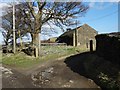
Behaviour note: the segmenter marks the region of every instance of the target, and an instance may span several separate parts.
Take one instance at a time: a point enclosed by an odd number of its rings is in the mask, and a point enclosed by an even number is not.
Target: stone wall
[[[120,32],[116,33],[104,34],[100,34],[95,37],[96,39],[96,50],[98,54],[98,55],[103,57],[107,60],[112,61],[110,62],[116,63],[120,65]]]

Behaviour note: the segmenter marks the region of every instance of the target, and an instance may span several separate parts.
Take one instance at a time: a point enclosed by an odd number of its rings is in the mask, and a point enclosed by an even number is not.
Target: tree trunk
[[[41,54],[41,33],[39,33],[39,57]]]
[[[8,52],[8,41],[5,41],[5,46],[6,44],[5,51],[7,54]]]
[[[39,33],[34,33],[36,34],[31,34],[32,38],[32,46],[35,48],[34,53],[35,53],[35,57],[38,57],[39,51],[38,53],[39,49],[38,51],[39,47],[38,49],[39,45]]]

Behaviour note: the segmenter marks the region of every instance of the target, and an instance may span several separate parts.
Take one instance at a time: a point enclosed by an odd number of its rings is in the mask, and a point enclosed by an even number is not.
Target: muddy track
[[[9,77],[7,77],[4,73],[3,76],[3,87],[20,88],[101,88],[97,85],[96,85],[94,81],[83,76],[79,75],[79,74],[74,72],[68,67],[67,66],[64,61],[64,59],[61,60],[49,61],[45,63],[41,64],[38,66],[36,67],[38,68],[33,68],[32,70],[28,70],[27,73],[25,70],[23,71],[16,69],[12,68],[12,70],[13,74],[9,75]],[[9,66],[8,68],[10,68]]]

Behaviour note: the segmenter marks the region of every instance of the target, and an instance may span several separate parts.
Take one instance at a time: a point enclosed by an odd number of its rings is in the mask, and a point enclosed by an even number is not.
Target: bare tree
[[[30,33],[31,35],[32,41],[32,45],[38,45],[39,41],[39,33],[41,33],[42,27],[45,24],[51,25],[51,23],[61,28],[62,29],[63,29],[62,25],[68,26],[76,24],[74,23],[73,23],[75,18],[80,17],[84,15],[88,9],[88,6],[86,6],[81,2],[37,2],[38,6],[37,5],[38,9],[38,13],[36,14],[33,7],[33,2],[26,2],[19,4],[19,7],[17,7],[16,12],[16,16],[17,14],[16,19],[17,19],[16,22],[16,27],[18,27],[18,29],[21,29],[21,27],[25,27],[22,29],[25,30],[25,31]]]
[[[32,5],[34,3],[30,2],[26,2],[28,3],[24,3],[23,6],[25,6],[23,10],[23,11],[25,15],[26,16],[24,20],[25,20],[25,22],[30,28],[30,33],[32,37],[32,41],[33,45],[38,45],[39,39],[39,33],[41,33],[41,29],[43,25],[47,23],[48,24],[52,23],[57,26],[61,28],[62,29],[63,29],[62,25],[64,25],[68,26],[76,23],[72,23],[75,17],[76,18],[81,16],[88,10],[88,6],[86,6],[81,2],[38,2],[37,1],[39,10],[37,14],[36,14]],[[33,29],[31,28],[33,27],[30,18],[34,18],[34,23],[35,23],[34,27],[34,31],[32,32]]]
[[[7,46],[10,42],[11,45],[13,42],[13,21],[12,17],[13,19],[12,11],[12,7],[8,7],[10,8],[6,8],[5,11],[5,15],[2,16],[2,26],[3,30],[1,31],[4,38],[4,41]],[[24,23],[23,18],[24,20],[23,15],[22,10],[21,12],[18,8],[20,5],[16,5],[17,8],[14,9],[17,9],[14,11],[16,11],[15,15],[16,15],[15,21],[16,23],[16,27],[15,25],[16,29],[16,39],[17,39],[26,35],[27,35],[28,32],[29,34],[28,26]]]

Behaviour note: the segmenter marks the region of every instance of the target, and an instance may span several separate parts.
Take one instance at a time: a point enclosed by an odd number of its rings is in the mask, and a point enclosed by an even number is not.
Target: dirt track
[[[64,60],[58,60],[56,61],[48,62],[44,64],[41,65],[40,68],[39,68],[34,71],[33,71],[27,75],[20,73],[18,72],[20,71],[12,70],[13,74],[8,75],[8,74],[3,73],[3,88],[9,87],[12,88],[39,88],[37,87],[46,88],[98,88],[100,87],[96,85],[93,81],[94,80],[91,80],[85,77],[81,76],[78,74],[74,72],[68,67],[66,65],[64,62]],[[26,73],[25,71],[24,73]]]

